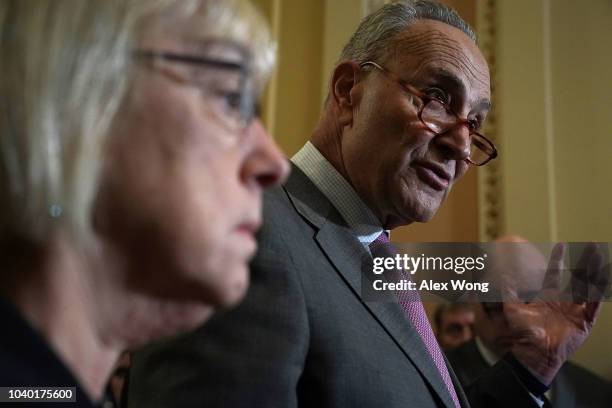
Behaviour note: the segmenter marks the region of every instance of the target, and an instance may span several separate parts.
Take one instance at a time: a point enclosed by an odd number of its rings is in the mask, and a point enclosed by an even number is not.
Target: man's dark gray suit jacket
[[[607,408],[612,407],[612,384],[587,370],[571,362],[566,362],[560,370],[551,386],[552,394],[551,404],[553,408]],[[482,356],[477,347],[476,342],[473,340],[446,354],[460,382],[466,387],[474,382],[489,369],[489,365]]]
[[[330,202],[296,166],[285,186],[266,192],[264,207],[264,225],[260,233],[259,250],[252,264],[250,288],[243,302],[233,310],[220,313],[195,332],[147,348],[136,354],[131,372],[129,396],[130,408],[235,407],[379,407],[397,408],[454,407],[453,403],[420,338],[396,302],[364,302],[360,294],[362,261],[367,252]],[[490,375],[469,390],[472,406],[526,407],[537,406],[503,361],[492,369]],[[456,388],[463,407],[470,406],[451,369]]]

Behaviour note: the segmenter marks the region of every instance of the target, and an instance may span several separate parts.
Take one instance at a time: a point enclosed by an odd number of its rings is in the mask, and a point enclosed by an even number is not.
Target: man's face
[[[474,330],[476,335],[480,338],[487,348],[500,357],[510,350],[513,344],[513,339],[510,335],[511,331],[503,310],[503,303],[491,303],[474,304],[475,318]]]
[[[496,241],[496,245],[489,254],[489,264],[483,281],[489,282],[502,293],[507,291],[515,293],[522,299],[526,299],[529,294],[537,293],[542,287],[547,268],[547,260],[539,250],[529,242],[513,237],[505,237]],[[510,325],[504,311],[504,298],[499,298],[500,302],[489,302],[475,305],[475,333],[489,349],[500,357],[511,349],[514,342]]]
[[[147,327],[142,330],[144,339],[188,329],[199,323],[209,314],[212,307],[235,304],[243,295],[248,285],[248,263],[256,249],[255,234],[261,222],[262,190],[284,180],[288,172],[287,162],[257,119],[245,130],[233,130],[222,118],[233,109],[233,96],[241,91],[238,74],[217,67],[188,65],[159,59],[153,63],[138,63],[134,84],[121,111],[121,117],[110,139],[96,209],[97,231],[121,263],[122,279],[134,299],[143,299],[135,313],[139,313],[149,305]],[[234,44],[213,42],[192,47],[180,42],[155,39],[143,43],[142,48],[183,54],[245,64],[245,54]],[[156,304],[152,309],[147,299]]]
[[[446,351],[451,350],[471,340],[473,336],[474,312],[468,308],[463,309],[452,310],[442,314],[441,321],[440,330],[438,334],[438,340],[442,348]]]
[[[465,160],[469,153],[469,133],[466,126],[460,126],[437,136],[423,125],[418,116],[415,98],[375,69],[365,75],[352,91],[353,121],[343,136],[342,150],[345,172],[358,193],[374,211],[386,227],[390,228],[415,222],[425,222],[432,218],[454,184],[467,170],[468,165]],[[376,61],[424,93],[444,100],[462,117],[483,122],[490,106],[490,85],[487,64],[475,44],[460,30],[436,21],[424,20],[416,23],[398,36],[395,51],[389,51],[387,61]]]

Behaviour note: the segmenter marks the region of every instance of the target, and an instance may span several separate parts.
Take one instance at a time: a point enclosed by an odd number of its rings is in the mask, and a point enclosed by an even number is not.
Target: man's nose
[[[469,158],[471,146],[471,138],[467,121],[463,122],[459,122],[448,130],[440,134],[436,138],[436,142],[440,148],[445,158],[453,160],[465,160]]]
[[[289,163],[270,135],[268,134],[260,120],[258,118],[248,127],[247,132],[252,133],[249,138],[253,141],[254,145],[242,169],[241,176],[248,183],[254,183],[263,188],[268,188],[283,183],[286,179],[289,173],[290,169]]]
[[[466,341],[471,339],[473,335],[472,333],[472,329],[470,325],[464,325],[462,328],[461,336],[462,340]]]

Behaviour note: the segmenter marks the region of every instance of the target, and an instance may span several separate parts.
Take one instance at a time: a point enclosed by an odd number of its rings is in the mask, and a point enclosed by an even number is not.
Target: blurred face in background
[[[475,317],[475,322],[474,327],[476,335],[480,338],[486,347],[498,356],[503,356],[512,347],[513,339],[509,334],[510,330],[508,323],[503,311],[503,303],[488,302],[474,305]]]
[[[146,31],[135,55],[134,80],[109,139],[95,211],[96,229],[107,247],[123,264],[119,266],[126,286],[142,303],[135,308],[149,308],[150,321],[140,336],[153,337],[191,328],[206,318],[214,307],[232,305],[242,298],[248,286],[248,263],[256,249],[255,234],[261,224],[262,191],[266,188],[282,182],[288,173],[286,160],[254,114],[257,94],[253,65],[253,50],[239,40],[197,33],[177,33],[177,27],[188,29],[196,24],[194,16],[188,21],[174,21],[173,29]]]
[[[475,317],[474,313],[468,305],[464,308],[445,311],[441,316],[440,326],[438,332],[438,340],[443,350],[448,351],[462,345],[472,339],[473,335],[473,328]]]
[[[514,292],[522,299],[527,299],[528,294],[536,293],[541,290],[547,267],[547,260],[536,247],[520,237],[514,236],[507,236],[495,240],[496,244],[489,254],[489,267],[487,271],[487,276],[482,280],[491,282],[494,287]],[[514,340],[511,335],[512,331],[504,312],[504,304],[500,302],[487,302],[474,305],[475,319],[475,333],[489,349],[500,357],[511,349]]]

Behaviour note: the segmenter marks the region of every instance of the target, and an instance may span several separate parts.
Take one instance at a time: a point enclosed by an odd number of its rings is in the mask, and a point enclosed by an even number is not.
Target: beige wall
[[[272,89],[265,101],[264,119],[269,130],[289,157],[293,155],[309,137],[319,116],[322,97],[322,79],[321,70],[323,58],[324,14],[325,0],[257,0],[253,2],[264,10],[271,22],[278,42],[278,67],[272,82]]]
[[[610,117],[612,102],[612,76],[610,72],[612,59],[612,3],[608,0],[590,0],[579,4],[571,0],[501,0],[499,18],[499,104],[501,108],[501,134],[503,143],[505,223],[506,230],[521,234],[535,241],[558,240],[584,241],[589,240],[610,241],[612,237],[612,173],[608,165],[612,152],[612,123]]]
[[[553,148],[556,216],[558,238],[562,240],[597,241],[612,241],[612,11],[612,0],[589,0],[588,6],[577,7],[575,1],[565,0],[550,1],[552,107],[554,144]]]

